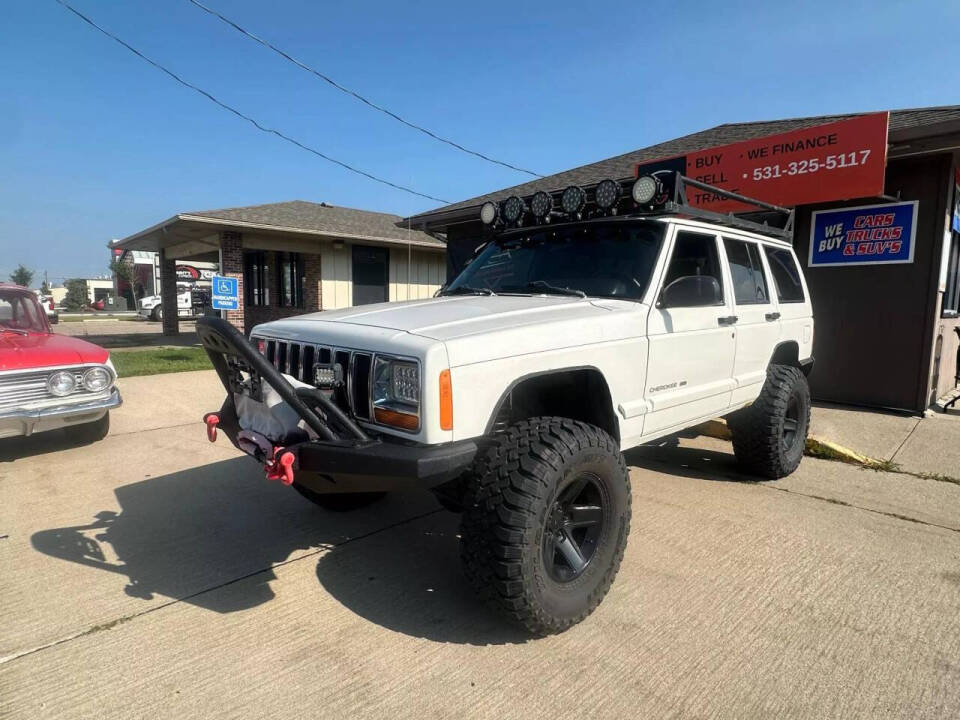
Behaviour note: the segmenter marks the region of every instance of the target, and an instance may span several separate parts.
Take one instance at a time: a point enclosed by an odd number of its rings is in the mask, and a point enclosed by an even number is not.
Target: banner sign
[[[238,310],[238,279],[234,277],[226,277],[215,275],[212,280],[212,308],[218,310]]]
[[[679,170],[686,176],[717,187],[782,206],[791,206],[855,198],[877,197],[883,194],[886,160],[888,113],[882,112],[702,150],[635,166],[637,176],[660,170]],[[687,188],[687,200],[690,205],[718,212],[757,211],[756,207],[693,188]]]
[[[823,266],[912,263],[914,257],[917,201],[899,203],[842,208],[813,212],[811,218],[811,233],[808,266]]]
[[[177,264],[175,268],[178,281],[188,281],[211,280],[216,271],[209,269],[202,269],[186,264]]]

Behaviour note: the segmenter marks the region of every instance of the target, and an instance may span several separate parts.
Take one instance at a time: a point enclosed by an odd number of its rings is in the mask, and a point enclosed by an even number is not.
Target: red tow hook
[[[294,480],[294,473],[293,466],[295,459],[294,453],[286,451],[281,447],[275,448],[272,460],[265,464],[266,476],[268,480],[278,480],[288,486],[293,484]]]
[[[214,413],[210,413],[204,416],[204,421],[207,427],[207,434],[208,440],[212,443],[216,441],[217,437],[217,427],[220,419],[218,414]]]

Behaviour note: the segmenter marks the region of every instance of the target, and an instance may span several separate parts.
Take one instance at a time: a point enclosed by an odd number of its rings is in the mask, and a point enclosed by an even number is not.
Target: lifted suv
[[[446,509],[462,512],[461,557],[469,581],[496,609],[536,634],[562,631],[591,614],[610,588],[624,554],[631,518],[630,480],[622,451],[719,416],[728,416],[737,460],[760,477],[775,478],[792,473],[802,458],[811,404],[806,376],[811,366],[813,323],[809,295],[789,240],[792,212],[783,229],[697,210],[683,203],[685,177],[641,179],[629,186],[593,190],[593,211],[584,192],[571,203],[566,195],[508,199],[500,206],[484,206],[481,217],[495,231],[467,268],[434,299],[366,306],[307,315],[256,326],[249,342],[224,320],[201,317],[197,329],[229,394],[221,410],[205,417],[212,440],[220,427],[235,445],[265,464],[268,476],[282,481],[322,507],[339,510],[362,506],[387,491],[430,487]]]

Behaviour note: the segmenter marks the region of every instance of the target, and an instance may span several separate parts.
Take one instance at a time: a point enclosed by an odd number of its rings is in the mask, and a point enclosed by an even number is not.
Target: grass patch
[[[60,315],[58,322],[63,323],[74,323],[88,321],[100,321],[104,320],[125,321],[136,321],[140,318],[136,316],[110,316],[106,315],[102,316],[82,316]]]
[[[163,348],[118,352],[111,355],[112,360],[120,378],[175,372],[213,369],[206,351],[202,348],[186,347],[184,348]]]

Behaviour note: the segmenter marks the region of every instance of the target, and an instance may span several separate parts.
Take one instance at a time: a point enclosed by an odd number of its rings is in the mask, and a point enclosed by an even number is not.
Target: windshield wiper
[[[587,298],[586,292],[581,290],[568,287],[561,287],[552,285],[542,280],[527,283],[527,288],[537,290],[543,293],[576,296],[583,298]]]
[[[492,296],[497,294],[489,288],[478,288],[466,285],[460,285],[455,288],[446,290],[441,294],[445,296],[449,295],[466,294]]]
[[[0,326],[0,332],[11,332],[20,335],[24,336],[28,336],[29,332],[25,330],[17,328],[13,328],[4,326]]]

